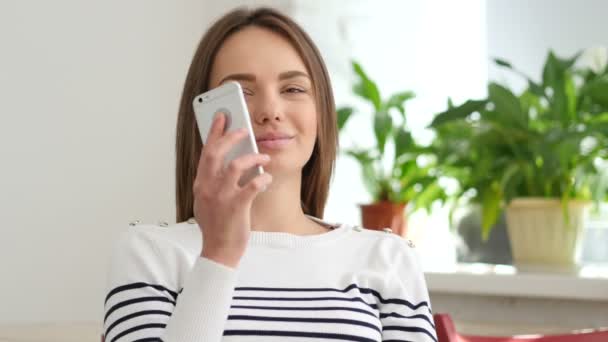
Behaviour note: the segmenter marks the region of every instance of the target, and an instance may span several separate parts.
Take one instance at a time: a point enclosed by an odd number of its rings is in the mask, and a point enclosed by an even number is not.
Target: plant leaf
[[[608,75],[604,76],[593,81],[586,87],[584,89],[585,94],[589,96],[593,101],[605,107],[608,107]]]
[[[359,63],[353,61],[352,64],[354,72],[358,75],[359,79],[353,88],[354,93],[367,100],[371,102],[375,110],[377,111],[381,110],[381,98],[379,90],[375,82],[370,79],[365,72]]]
[[[410,132],[406,131],[404,127],[400,127],[402,128],[396,129],[395,136],[395,161],[402,155],[407,151],[411,151],[414,144],[414,140]]]
[[[361,167],[364,185],[374,200],[374,202],[378,198],[380,191],[380,177],[377,173],[374,167],[374,162],[376,159],[372,151],[370,150],[345,150],[346,154],[355,158],[359,163]]]
[[[507,61],[503,59],[498,58],[494,58],[494,61],[497,65],[509,68],[509,69],[513,69],[512,65]]]
[[[430,125],[430,127],[436,127],[443,124],[451,121],[464,119],[474,112],[478,112],[484,108],[488,101],[486,100],[468,100],[463,104],[438,114],[434,119]]]
[[[407,91],[394,94],[389,98],[385,104],[385,110],[387,111],[392,108],[396,108],[401,114],[404,120],[406,119],[406,115],[404,103],[409,100],[415,97],[414,93],[410,91]]]
[[[544,91],[543,87],[539,85],[522,72],[516,69],[507,61],[503,59],[498,58],[494,58],[494,62],[498,65],[509,69],[515,73],[526,79],[528,83],[530,91],[536,95],[539,96],[544,96]]]
[[[338,129],[341,130],[344,126],[354,111],[355,110],[351,107],[342,107],[337,110]]]
[[[500,116],[501,119],[512,119],[506,121],[514,123],[519,127],[527,127],[527,114],[523,112],[518,98],[508,89],[496,83],[490,83],[488,90],[490,100],[495,106],[495,110]]]
[[[382,155],[384,153],[384,149],[388,136],[390,135],[393,128],[392,123],[392,117],[385,112],[377,112],[374,118],[374,130],[379,151]]]
[[[437,200],[445,199],[446,197],[444,192],[442,188],[439,184],[436,178],[433,182],[425,186],[421,192],[417,195],[413,202],[416,208],[425,208],[429,213],[432,204]]]
[[[498,217],[500,213],[500,207],[501,197],[499,187],[495,182],[490,186],[486,187],[483,191],[481,196],[482,206],[482,237],[484,241],[487,241],[493,225],[497,222]]]

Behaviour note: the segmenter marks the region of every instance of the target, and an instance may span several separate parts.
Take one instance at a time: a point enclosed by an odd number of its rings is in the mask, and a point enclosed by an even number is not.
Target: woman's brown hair
[[[196,50],[187,75],[181,98],[177,122],[176,143],[176,221],[181,222],[193,217],[193,185],[201,152],[203,146],[196,122],[192,106],[194,97],[208,90],[212,65],[216,54],[227,37],[248,26],[256,26],[270,30],[286,38],[299,53],[312,79],[318,116],[317,125],[317,137],[311,157],[303,168],[300,195],[303,213],[323,219],[324,208],[327,200],[330,180],[334,167],[338,142],[335,106],[329,76],[321,56],[316,46],[300,26],[287,16],[271,8],[246,9],[238,8],[226,14],[213,24],[202,38]]]

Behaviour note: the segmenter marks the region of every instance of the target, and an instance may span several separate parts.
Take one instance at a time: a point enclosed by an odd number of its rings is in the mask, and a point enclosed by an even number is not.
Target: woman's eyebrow
[[[283,80],[298,77],[305,77],[309,79],[310,79],[310,76],[306,73],[301,71],[295,70],[291,70],[293,71],[288,71],[284,72],[279,75],[279,80]]]
[[[255,75],[251,74],[238,73],[236,74],[231,74],[223,78],[219,83],[220,84],[221,84],[229,80],[242,81],[249,81],[254,82],[256,79]]]
[[[220,85],[229,80],[240,81],[248,81],[253,82],[256,80],[256,76],[252,74],[242,73],[237,73],[235,74],[231,74],[223,78],[219,83]],[[292,70],[290,71],[282,72],[277,79],[282,80],[289,79],[297,77],[305,77],[310,79],[310,76],[306,73],[302,71],[296,70]]]

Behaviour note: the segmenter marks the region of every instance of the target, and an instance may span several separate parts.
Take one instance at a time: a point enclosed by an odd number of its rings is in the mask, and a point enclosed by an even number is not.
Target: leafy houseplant
[[[356,146],[341,151],[357,160],[361,166],[364,184],[372,198],[372,205],[361,205],[364,226],[373,229],[391,227],[395,233],[405,236],[404,207],[410,203],[412,210],[425,207],[428,211],[433,201],[445,199],[445,193],[438,183],[438,179],[434,173],[434,164],[419,166],[418,157],[431,153],[429,149],[417,144],[407,126],[405,103],[415,96],[411,91],[398,92],[384,99],[381,95],[377,85],[364,71],[359,63],[352,61],[352,67],[357,78],[353,87],[353,92],[372,106],[372,125],[376,144],[368,149]],[[339,131],[343,134],[345,126],[355,111],[354,107],[342,107],[337,110]],[[388,145],[393,147],[389,153]]]
[[[506,87],[496,83],[489,83],[487,98],[467,101],[456,107],[450,102],[446,111],[437,115],[431,125],[438,137],[433,149],[438,156],[442,174],[457,179],[461,188],[454,198],[460,199],[472,193],[472,201],[480,204],[482,209],[482,231],[485,239],[502,210],[506,208],[508,230],[516,264],[548,264],[570,268],[575,265],[586,204],[593,200],[597,202],[606,200],[608,179],[604,163],[608,156],[608,70],[595,70],[579,67],[575,64],[580,54],[568,59],[559,58],[551,50],[544,64],[541,83],[537,83],[516,69],[507,61],[496,59],[497,64],[525,77],[528,86],[518,95]],[[542,222],[559,228],[549,236],[540,237],[546,241],[525,242],[537,252],[522,249],[518,236],[545,229],[539,227]],[[559,240],[558,250],[542,251],[540,247]],[[518,212],[534,212],[538,215],[521,219]],[[534,222],[534,227],[523,227],[528,222]],[[546,218],[548,212],[558,213]]]

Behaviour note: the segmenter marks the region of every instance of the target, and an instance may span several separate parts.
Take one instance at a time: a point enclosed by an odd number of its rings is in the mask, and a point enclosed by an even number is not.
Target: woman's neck
[[[306,235],[317,234],[327,232],[328,229],[306,217],[302,209],[300,199],[301,177],[273,177],[273,181],[266,191],[258,194],[252,205],[251,217],[252,231],[281,232],[285,232],[300,235]]]

